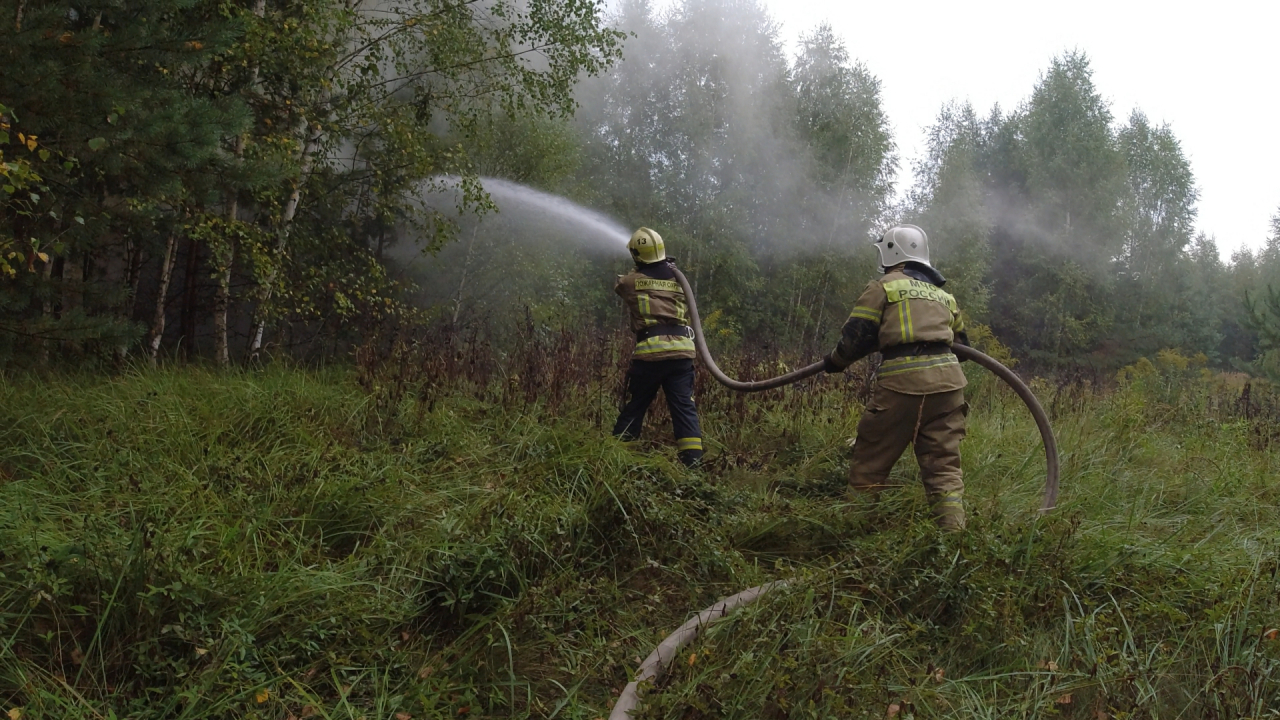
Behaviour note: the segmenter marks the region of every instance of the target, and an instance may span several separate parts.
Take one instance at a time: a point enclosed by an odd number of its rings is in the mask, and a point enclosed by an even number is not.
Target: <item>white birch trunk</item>
[[[228,318],[230,302],[230,286],[237,245],[233,235],[226,239],[227,246],[222,266],[218,270],[218,286],[215,292],[214,307],[215,361],[220,369],[230,366],[228,331]],[[238,198],[234,189],[228,202],[227,219],[229,224],[236,223],[238,214]],[[234,154],[237,164],[242,160],[246,144],[246,136],[242,134],[236,139]],[[251,69],[248,88],[251,92],[256,89],[259,73],[260,65],[256,62]],[[256,0],[252,12],[260,19],[264,17],[265,9],[265,0]]]
[[[310,172],[322,134],[320,126],[316,125],[308,137],[302,150],[299,176],[285,205],[273,253],[276,260],[262,284],[259,294],[259,302],[250,336],[250,344],[247,355],[249,360],[255,360],[261,350],[267,317],[269,304],[287,246],[288,237],[300,200],[302,186]]]
[[[152,366],[156,366],[159,349],[162,341],[166,321],[165,309],[167,294],[176,260],[176,232],[171,232],[168,237],[165,254],[162,265],[149,341],[149,360]]]
[[[236,244],[233,236],[225,239],[226,247],[217,275],[218,285],[215,291],[213,314],[215,345],[215,363],[220,369],[230,366],[228,335],[228,317],[230,301],[230,287],[232,268],[236,251]],[[233,192],[227,212],[228,222],[235,222],[238,211],[238,201]],[[237,140],[237,158],[243,154],[243,138]]]

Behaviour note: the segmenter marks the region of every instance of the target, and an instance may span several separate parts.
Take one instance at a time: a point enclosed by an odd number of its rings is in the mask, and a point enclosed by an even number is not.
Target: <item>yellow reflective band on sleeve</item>
[[[693,352],[695,348],[693,339],[685,337],[668,335],[658,335],[637,343],[632,355],[643,355],[677,351],[684,351]]]
[[[954,313],[958,313],[958,306],[952,296],[936,286],[929,283],[912,279],[901,279],[884,283],[887,302],[892,303],[898,303],[911,299],[917,299],[933,301],[945,305]]]
[[[655,290],[679,293],[683,293],[682,289],[678,282],[673,280],[665,280],[649,278],[640,278],[635,281],[635,286],[636,290]]]
[[[949,365],[958,364],[958,359],[952,354],[948,353],[943,355],[921,356],[911,356],[887,360],[882,363],[877,375],[882,378],[910,372]]]
[[[683,438],[677,439],[677,447],[679,451],[694,450],[703,450],[702,438],[698,437],[693,437],[691,438]]]
[[[849,317],[854,318],[865,319],[877,323],[882,322],[882,315],[881,311],[866,307],[860,306],[856,306]]]

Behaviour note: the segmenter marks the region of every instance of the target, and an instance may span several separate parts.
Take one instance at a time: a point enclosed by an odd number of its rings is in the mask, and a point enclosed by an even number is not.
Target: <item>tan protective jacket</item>
[[[950,347],[958,333],[964,332],[964,323],[955,299],[936,285],[913,278],[895,268],[879,279],[871,281],[857,301],[843,332],[841,341],[829,358],[842,368],[875,350],[885,351],[896,346],[924,343],[943,343]],[[883,360],[877,375],[879,386],[901,393],[919,395],[950,391],[965,388],[967,381],[955,355],[949,352],[938,354],[909,355]],[[870,342],[869,331],[875,333],[874,342]]]
[[[644,266],[618,278],[614,291],[622,297],[629,315],[631,329],[638,335],[655,326],[681,326],[688,335],[658,334],[637,341],[633,354],[634,359],[648,361],[695,358],[695,346],[689,328],[688,311],[684,293],[667,264],[662,262]]]

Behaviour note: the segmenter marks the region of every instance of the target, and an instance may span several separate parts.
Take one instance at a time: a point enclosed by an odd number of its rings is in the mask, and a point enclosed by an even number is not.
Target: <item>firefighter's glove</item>
[[[845,367],[836,363],[831,354],[829,354],[823,358],[823,370],[827,373],[831,374],[843,372]]]

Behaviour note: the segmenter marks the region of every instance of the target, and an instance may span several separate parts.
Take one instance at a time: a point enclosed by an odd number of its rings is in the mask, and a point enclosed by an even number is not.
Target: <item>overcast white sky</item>
[[[1259,248],[1268,236],[1270,219],[1280,206],[1280,4],[1272,0],[1203,2],[1063,0],[1057,2],[933,0],[762,0],[781,27],[782,38],[794,53],[798,36],[826,20],[845,41],[851,53],[882,80],[883,97],[902,159],[898,188],[911,185],[911,164],[922,152],[924,132],[946,100],[970,100],[982,115],[996,103],[1010,110],[1028,96],[1052,57],[1072,48],[1082,50],[1091,58],[1095,84],[1122,122],[1136,106],[1155,123],[1168,122],[1190,159],[1200,192],[1198,227],[1215,236],[1224,256],[1240,246]]]

